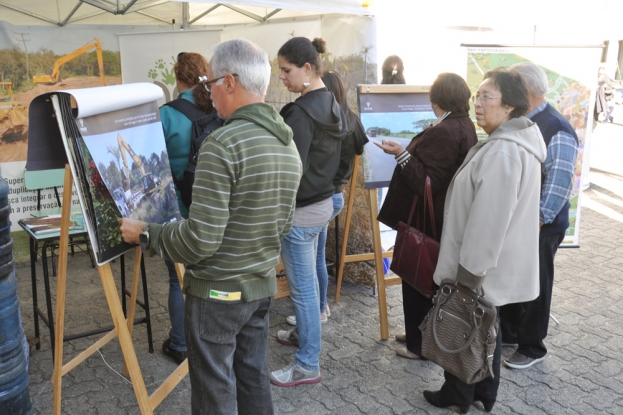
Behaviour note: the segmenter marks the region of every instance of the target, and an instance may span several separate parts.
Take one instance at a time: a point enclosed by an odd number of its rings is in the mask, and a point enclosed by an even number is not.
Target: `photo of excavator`
[[[141,217],[149,217],[151,211],[157,211],[162,207],[166,210],[170,209],[177,200],[171,179],[163,184],[160,177],[146,170],[140,156],[135,153],[132,148],[121,135],[117,132],[117,140],[119,149],[123,163],[122,176],[122,186],[113,190],[112,194],[121,213],[125,217],[129,217],[135,210],[144,210]],[[132,187],[131,180],[131,165],[128,161],[127,155],[129,155],[133,163],[136,164],[141,175],[140,185]]]
[[[95,47],[97,58],[100,78],[102,86],[105,86],[104,64],[102,50],[100,40],[94,37],[94,40],[89,42],[70,53],[60,57],[55,62],[51,72],[49,75],[33,75],[33,84],[53,85],[62,80],[61,69],[62,65],[89,51]]]

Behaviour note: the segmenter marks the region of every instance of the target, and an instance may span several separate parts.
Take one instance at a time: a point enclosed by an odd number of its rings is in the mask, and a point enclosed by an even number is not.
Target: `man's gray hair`
[[[542,68],[531,62],[522,62],[524,63],[513,64],[509,69],[518,73],[522,76],[530,92],[535,96],[540,97],[544,97],[548,90],[548,79],[546,74]]]
[[[212,71],[214,77],[218,78],[227,74],[237,74],[237,80],[245,90],[254,95],[261,97],[265,95],[270,80],[271,68],[267,55],[259,46],[254,43],[244,39],[236,39],[223,42],[215,46],[213,55],[210,62]]]

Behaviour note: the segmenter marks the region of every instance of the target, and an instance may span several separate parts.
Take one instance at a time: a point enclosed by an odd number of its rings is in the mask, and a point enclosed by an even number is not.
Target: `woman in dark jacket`
[[[295,310],[296,326],[293,330],[281,330],[276,334],[277,341],[283,344],[298,346],[294,362],[281,370],[273,371],[270,376],[272,383],[281,387],[321,382],[319,358],[321,350],[321,339],[319,291],[316,269],[316,255],[319,234],[328,222],[334,210],[332,197],[335,192],[334,180],[339,168],[341,143],[347,133],[345,115],[334,97],[321,80],[322,62],[319,55],[325,52],[325,42],[317,37],[312,41],[303,37],[293,37],[278,50],[278,62],[280,70],[280,77],[289,91],[302,94],[299,98],[282,108],[280,114],[293,131],[293,138],[301,159],[303,171],[296,197],[296,203],[291,230],[281,241],[281,254]]]
[[[326,87],[334,96],[345,116],[348,129],[347,134],[341,144],[339,166],[337,173],[333,180],[335,191],[332,197],[333,205],[333,211],[329,223],[337,216],[343,208],[344,200],[342,192],[343,186],[350,180],[353,170],[355,155],[362,155],[364,145],[368,142],[368,138],[358,117],[348,106],[345,86],[339,74],[334,71],[325,71],[320,79]],[[319,234],[318,239],[316,262],[316,271],[318,280],[321,318],[321,323],[327,322],[330,315],[330,310],[327,301],[328,276],[325,253],[328,226],[328,222]],[[287,316],[286,323],[296,326],[296,315]]]
[[[394,229],[399,221],[407,223],[414,195],[420,198],[417,208],[421,207],[425,186],[425,178],[430,176],[432,192],[437,241],[441,238],[443,222],[443,214],[446,192],[453,176],[463,161],[469,149],[478,142],[474,125],[468,115],[471,93],[465,81],[458,75],[451,73],[441,73],[431,87],[429,95],[434,113],[438,117],[434,124],[416,135],[405,150],[400,143],[385,139],[382,144],[375,143],[387,153],[395,156],[398,163],[388,189],[387,195],[378,217],[379,221]],[[430,301],[407,283],[403,282],[402,286],[405,321],[405,333],[395,334],[396,341],[406,342],[406,346],[396,350],[397,355],[416,360],[422,356],[421,346],[422,338],[419,326],[432,305]],[[433,237],[432,228],[428,214],[425,220],[426,234]],[[411,224],[422,231],[423,227],[415,214]]]

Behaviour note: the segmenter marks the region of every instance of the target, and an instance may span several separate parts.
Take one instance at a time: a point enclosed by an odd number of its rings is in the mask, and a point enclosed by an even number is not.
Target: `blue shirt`
[[[192,127],[192,121],[175,108],[168,106],[162,106],[160,109],[160,115],[172,174],[178,179],[182,178],[187,167],[190,150]],[[182,201],[179,190],[176,187],[176,192],[180,213],[184,218],[188,218],[188,210]],[[181,92],[178,96],[195,104],[192,92],[192,88]]]
[[[540,202],[540,222],[543,224],[548,224],[552,222],[570,197],[573,186],[573,181],[575,170],[575,163],[578,151],[576,141],[573,136],[564,131],[559,131],[552,138],[547,148],[547,154],[545,162],[543,164],[545,168],[545,180],[542,186]],[[545,109],[548,103],[545,102],[525,116],[530,119]]]

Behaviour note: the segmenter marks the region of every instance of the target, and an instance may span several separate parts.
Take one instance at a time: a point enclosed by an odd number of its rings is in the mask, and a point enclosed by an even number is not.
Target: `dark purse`
[[[431,298],[435,295],[436,287],[433,278],[438,259],[440,246],[436,238],[436,230],[432,199],[430,179],[427,175],[425,185],[425,196],[423,223],[423,232],[410,225],[417,202],[419,196],[415,195],[407,224],[399,222],[397,226],[397,235],[394,248],[393,258],[389,269],[399,276],[406,282],[427,298]],[[425,234],[425,221],[427,204],[428,205],[433,234],[433,239]]]
[[[473,384],[493,375],[492,364],[499,324],[495,306],[484,298],[484,291],[482,295],[454,281],[443,280],[433,300],[434,306],[429,312],[419,327],[422,332],[422,355],[427,359],[432,361],[467,384]]]

